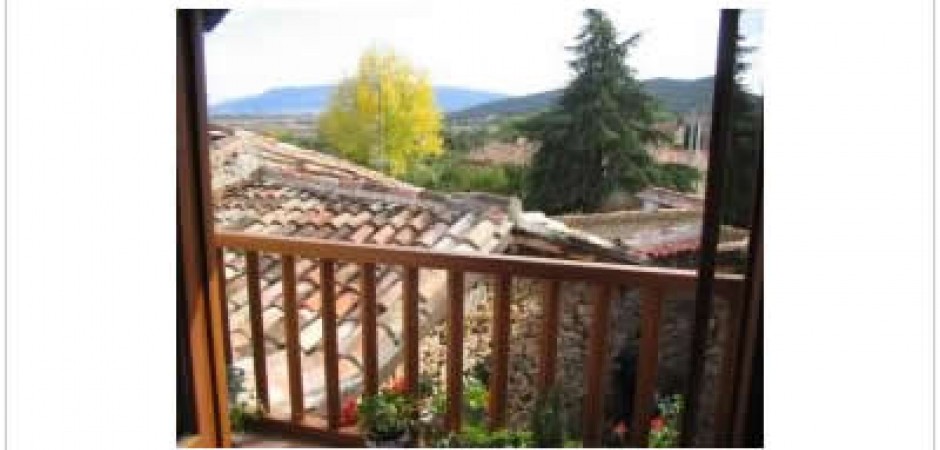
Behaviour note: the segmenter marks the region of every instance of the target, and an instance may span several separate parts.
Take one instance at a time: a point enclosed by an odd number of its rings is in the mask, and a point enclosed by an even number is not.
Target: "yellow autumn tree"
[[[441,131],[441,115],[436,105],[433,91],[426,74],[416,71],[408,61],[391,51],[381,51],[373,47],[361,56],[356,76],[343,80],[333,93],[326,111],[319,118],[319,129],[327,141],[344,156],[356,162],[378,168],[398,177],[408,172],[416,161],[424,156],[440,154],[443,150]]]

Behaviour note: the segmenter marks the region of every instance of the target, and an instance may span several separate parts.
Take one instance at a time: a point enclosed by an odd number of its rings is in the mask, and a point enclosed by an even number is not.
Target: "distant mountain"
[[[285,87],[272,89],[260,94],[221,102],[210,106],[210,116],[232,115],[285,115],[319,113],[325,108],[336,85],[315,85],[317,86]],[[434,87],[438,107],[445,113],[461,110],[507,97],[503,94],[465,88],[443,87]]]
[[[657,98],[666,110],[680,115],[695,109],[710,109],[713,86],[713,77],[706,77],[701,79],[685,80],[662,78],[651,79],[642,81],[643,88],[650,94]],[[506,98],[475,106],[449,114],[448,118],[452,120],[468,120],[481,119],[491,115],[505,115],[531,113],[546,109],[560,98],[562,90],[558,89],[529,95]]]
[[[701,79],[686,80],[663,78],[648,79],[642,82],[645,90],[659,100],[665,109],[680,115],[693,110],[700,110],[711,111],[711,106],[714,81],[714,77],[706,77]]]

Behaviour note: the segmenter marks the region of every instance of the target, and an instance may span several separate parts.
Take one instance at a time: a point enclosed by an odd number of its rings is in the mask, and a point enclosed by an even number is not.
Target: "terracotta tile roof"
[[[560,216],[555,218],[568,226],[588,234],[610,240],[641,263],[653,263],[657,260],[671,257],[684,253],[694,253],[699,251],[702,221],[702,212],[698,210],[667,209],[655,211],[623,211],[589,214]],[[748,231],[722,225],[720,233],[719,251],[737,251],[746,247]]]
[[[362,243],[409,246],[447,250],[487,252],[501,251],[508,242],[510,225],[507,200],[479,194],[445,195],[432,193],[321,153],[306,151],[243,131],[216,141],[213,149],[228,159],[253,160],[251,173],[230,179],[217,191],[216,220],[217,228],[290,236],[305,236]],[[316,261],[302,258],[296,259],[298,310],[306,408],[313,410],[321,409],[323,401],[319,269]],[[264,254],[260,255],[261,294],[270,397],[274,411],[287,412],[288,406],[284,338],[284,314],[280,258]],[[340,374],[342,389],[355,391],[361,383],[361,348],[358,303],[361,295],[359,284],[361,274],[358,266],[340,261],[335,268],[337,314],[339,329]],[[224,258],[234,361],[253,380],[244,255],[226,250]],[[401,278],[398,267],[377,267],[377,296],[380,314],[378,320],[385,333],[379,333],[380,372],[387,374],[398,355],[401,326]],[[424,320],[443,315],[445,272],[421,270],[419,289]]]
[[[704,204],[704,199],[698,196],[658,187],[649,187],[635,195],[642,200],[647,201],[671,208],[701,210]]]
[[[680,164],[694,167],[702,171],[706,171],[708,163],[708,151],[704,150],[694,151],[681,148],[661,147],[652,149],[651,148],[650,153],[657,162],[663,164],[667,163]]]
[[[533,143],[520,138],[515,142],[491,142],[467,155],[466,160],[472,162],[479,164],[498,164],[521,165],[528,165],[536,150],[536,145]]]

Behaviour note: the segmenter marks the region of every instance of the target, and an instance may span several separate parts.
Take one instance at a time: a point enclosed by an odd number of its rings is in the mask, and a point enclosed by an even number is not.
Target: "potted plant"
[[[391,388],[382,388],[378,394],[363,398],[358,406],[357,423],[360,430],[364,435],[367,446],[376,448],[395,447],[407,447],[411,442],[411,429],[414,418],[415,406],[412,400],[400,389],[396,389],[399,383],[395,383]]]

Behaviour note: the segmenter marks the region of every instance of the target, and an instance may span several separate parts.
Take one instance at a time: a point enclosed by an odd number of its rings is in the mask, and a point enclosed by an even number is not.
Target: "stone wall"
[[[511,313],[512,324],[510,341],[509,376],[509,426],[514,427],[526,426],[534,406],[538,351],[538,337],[542,318],[541,299],[542,285],[531,280],[514,279]],[[561,293],[562,304],[558,346],[557,383],[563,396],[569,430],[575,435],[580,435],[588,337],[591,324],[591,286],[581,283],[563,283]],[[692,315],[692,292],[669,295],[664,300],[661,326],[657,391],[662,394],[683,393],[690,366],[690,350]],[[619,300],[611,308],[610,325],[609,372],[605,384],[607,425],[611,425],[617,414],[617,399],[621,398],[623,382],[618,383],[612,375],[617,368],[616,358],[624,349],[638,351],[639,303],[637,290],[622,291]],[[487,362],[490,344],[493,290],[489,283],[484,283],[486,293],[477,301],[467,305],[465,316],[464,368],[468,369],[479,361]],[[695,439],[698,443],[707,445],[710,441],[715,404],[714,389],[721,353],[717,345],[717,324],[722,322],[726,313],[724,302],[715,303],[719,320],[712,319],[709,345],[706,354],[706,378],[703,392],[710,393],[701,403],[698,428],[704,431]],[[445,381],[446,323],[440,323],[422,341],[422,370],[438,379],[442,387]]]

